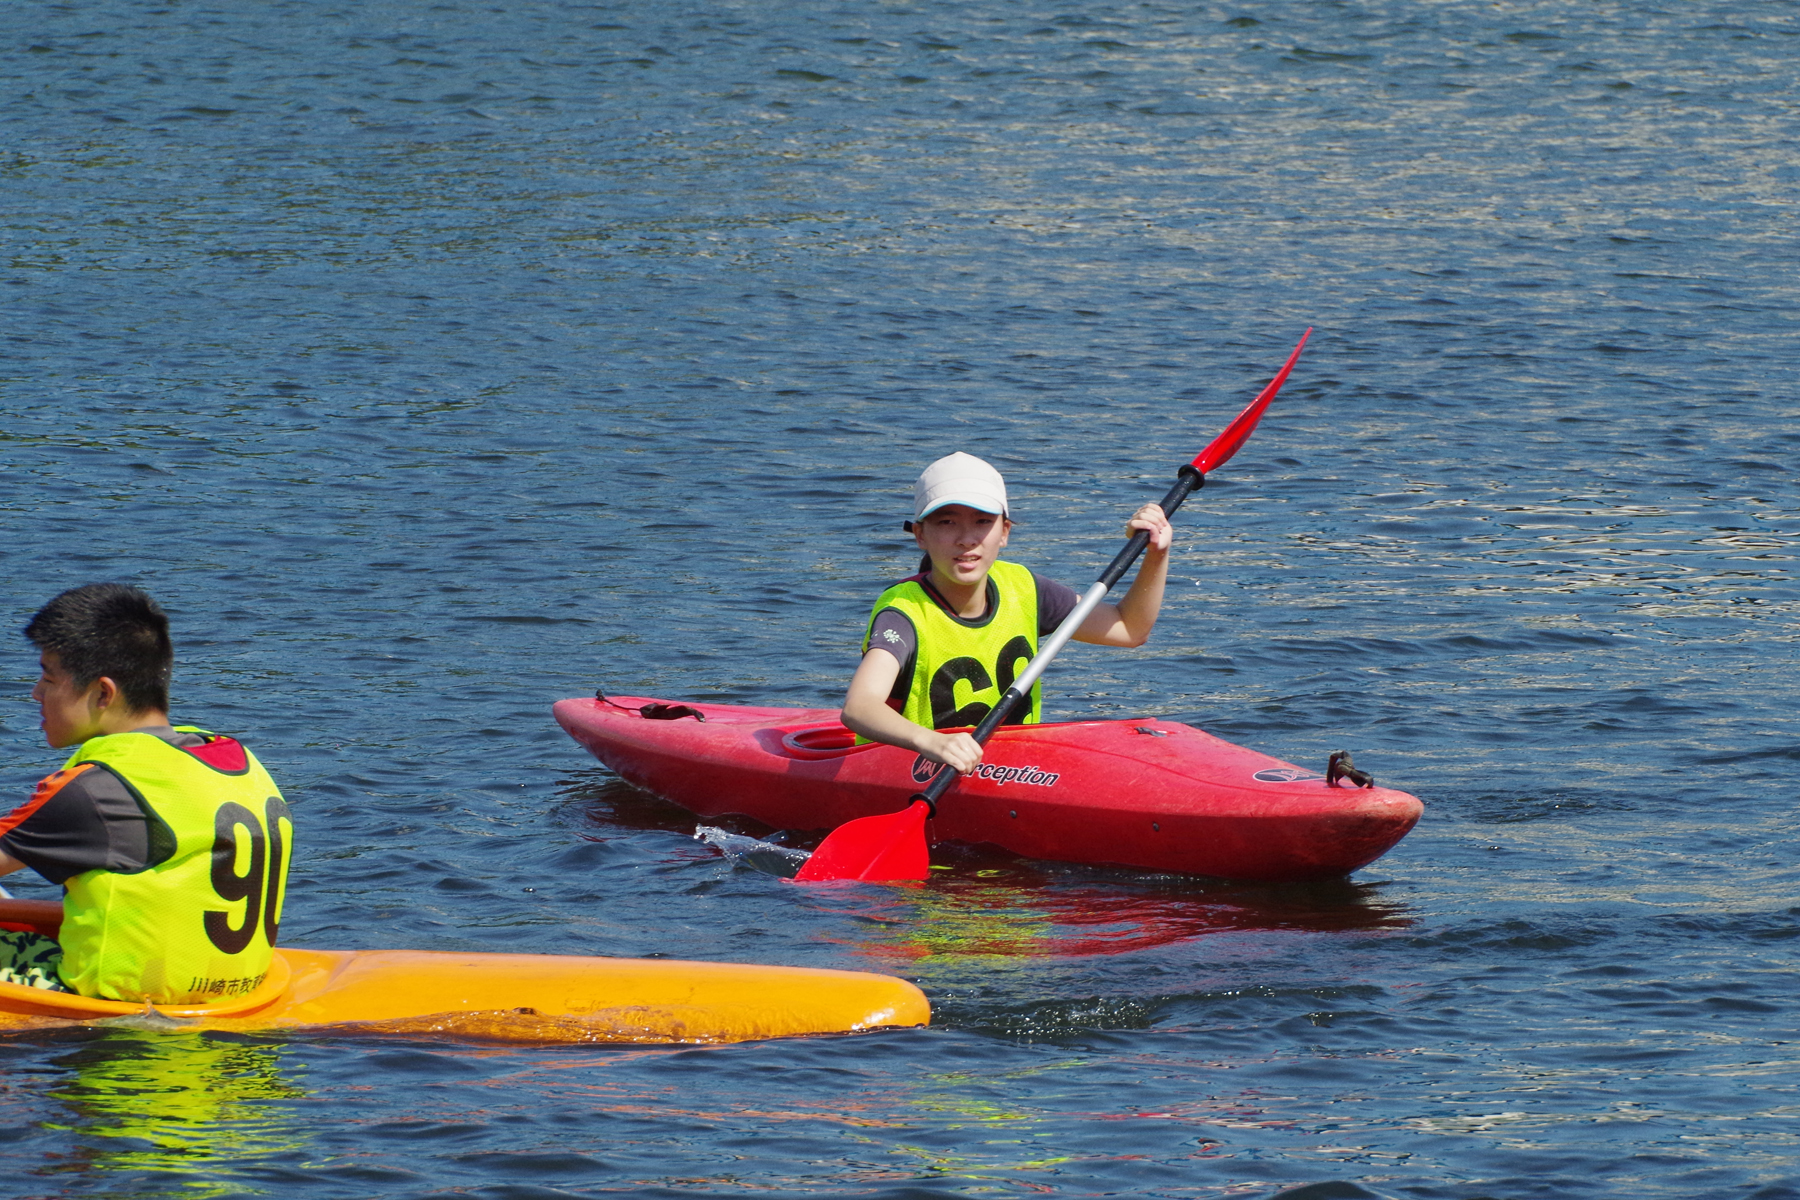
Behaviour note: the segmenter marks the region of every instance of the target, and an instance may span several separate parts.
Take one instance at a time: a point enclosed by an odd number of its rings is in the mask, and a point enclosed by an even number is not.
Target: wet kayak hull
[[[254,992],[206,1006],[153,1006],[94,999],[0,982],[0,1033],[108,1024],[191,1031],[404,1035],[535,1043],[722,1043],[801,1035],[833,1034],[929,1024],[929,1007],[921,991],[906,981],[873,973],[722,963],[392,950],[340,951],[279,948],[265,982]]]
[[[928,838],[997,846],[1022,856],[1250,881],[1297,881],[1341,876],[1381,857],[1415,825],[1423,809],[1416,797],[1389,788],[1328,787],[1322,776],[1173,721],[1139,719],[1003,727],[993,736],[979,774],[960,781],[928,825]],[[560,700],[554,716],[569,734],[621,777],[703,816],[744,815],[781,830],[827,830],[858,817],[900,810],[932,769],[910,751],[879,745],[856,746],[834,711],[688,703],[706,719],[652,720],[633,710],[659,701],[640,697]]]

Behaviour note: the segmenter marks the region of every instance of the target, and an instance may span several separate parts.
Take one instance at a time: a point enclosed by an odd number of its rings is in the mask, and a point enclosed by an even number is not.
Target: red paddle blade
[[[855,819],[840,826],[826,837],[794,877],[796,882],[925,880],[929,872],[929,857],[923,827],[931,809],[923,800],[914,802],[900,812]]]
[[[1250,437],[1261,417],[1278,392],[1294,366],[1312,330],[1309,326],[1281,370],[1252,402],[1193,460],[1192,465],[1203,473],[1209,472],[1229,460]]]

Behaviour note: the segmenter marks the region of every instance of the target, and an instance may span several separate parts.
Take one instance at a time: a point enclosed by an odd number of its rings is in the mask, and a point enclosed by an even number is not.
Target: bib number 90
[[[244,904],[241,927],[232,927],[230,911],[205,910],[203,926],[210,942],[221,952],[232,956],[243,951],[254,939],[260,922],[269,946],[276,945],[285,874],[283,821],[292,822],[289,807],[278,797],[267,798],[263,821],[250,809],[233,801],[221,805],[215,815],[215,840],[211,854],[211,882],[213,890],[224,902]]]

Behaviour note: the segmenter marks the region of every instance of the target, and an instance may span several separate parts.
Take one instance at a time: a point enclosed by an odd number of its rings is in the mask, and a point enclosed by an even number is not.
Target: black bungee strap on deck
[[[621,705],[607,697],[602,690],[597,688],[595,692],[595,699],[623,711],[638,713],[642,718],[650,720],[676,720],[690,716],[700,722],[706,722],[705,714],[690,705],[653,702],[637,707]]]

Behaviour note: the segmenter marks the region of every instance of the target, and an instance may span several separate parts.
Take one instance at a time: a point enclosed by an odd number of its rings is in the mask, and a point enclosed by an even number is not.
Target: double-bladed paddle
[[[929,873],[929,855],[924,833],[925,821],[936,812],[936,804],[954,784],[960,774],[946,765],[903,811],[851,820],[829,834],[794,877],[797,882],[923,880]],[[1069,615],[1041,645],[1037,654],[972,732],[975,739],[984,745],[1029,694],[1037,679],[1148,545],[1149,533],[1140,529],[1115,557]],[[1160,502],[1164,514],[1171,517],[1191,492],[1203,486],[1205,473],[1224,464],[1243,446],[1290,373],[1312,331],[1309,326],[1280,371],[1259,394],[1192,462],[1181,467],[1175,484]]]
[[[18,899],[8,896],[0,900],[0,928],[23,926],[51,930],[52,936],[63,920],[63,907],[60,901],[42,901]]]

